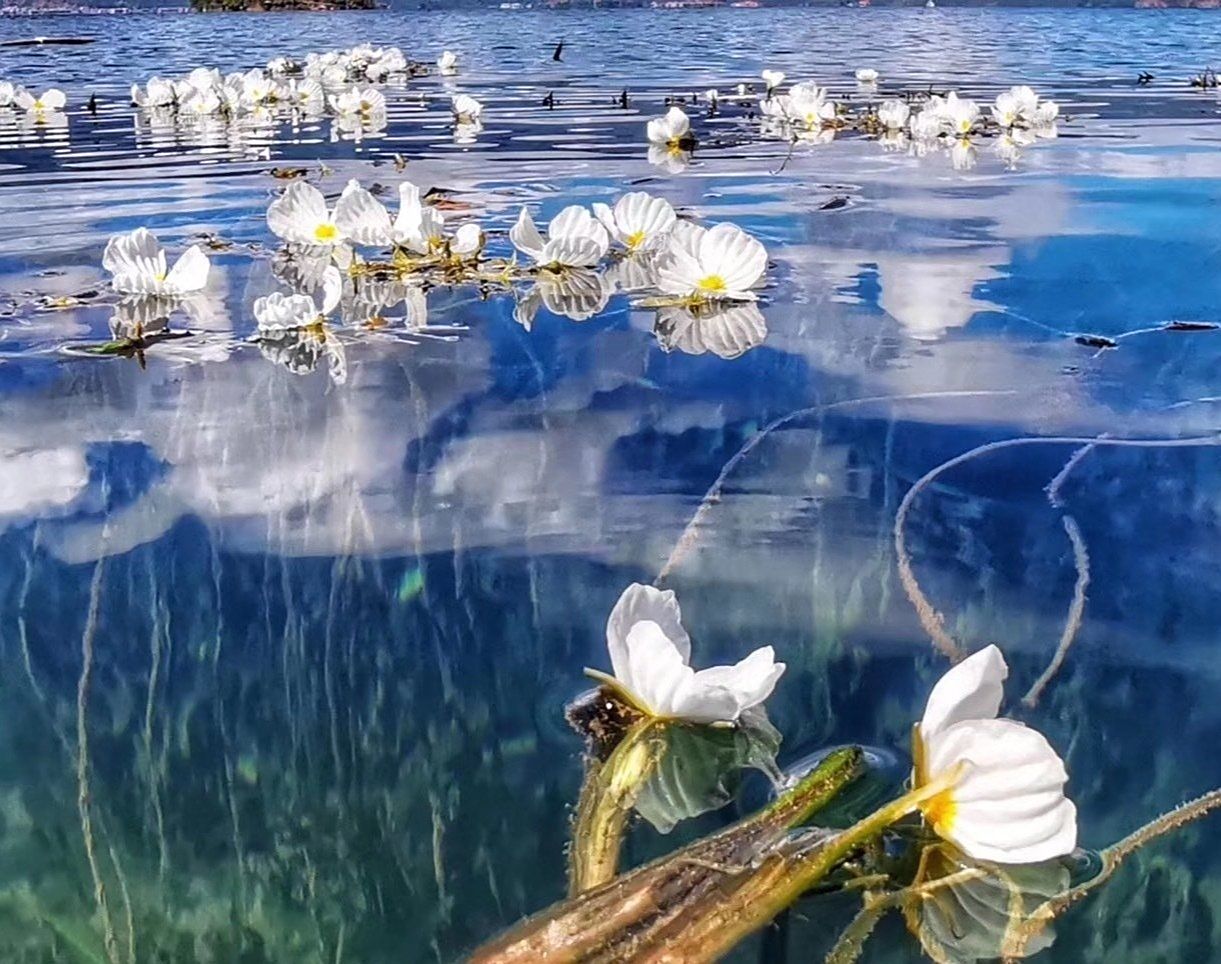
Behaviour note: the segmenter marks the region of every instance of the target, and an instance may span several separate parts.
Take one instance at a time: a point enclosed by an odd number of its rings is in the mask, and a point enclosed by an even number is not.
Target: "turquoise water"
[[[770,644],[790,667],[769,704],[784,769],[833,744],[877,747],[882,781],[902,781],[909,728],[947,662],[932,647],[899,580],[891,530],[902,495],[934,465],[989,441],[1030,436],[1204,439],[1190,448],[1094,448],[1071,468],[1054,504],[1043,491],[1079,446],[1053,443],[995,451],[944,473],[913,502],[906,534],[919,584],[966,648],[998,642],[1012,664],[1009,704],[1065,754],[1085,848],[1098,850],[1221,779],[1216,627],[1221,476],[1217,462],[1219,333],[1165,325],[1221,322],[1221,102],[1186,79],[1221,58],[1221,35],[1210,12],[839,9],[85,18],[0,22],[0,40],[40,33],[97,36],[91,47],[3,48],[0,78],[68,91],[67,127],[0,126],[0,858],[0,957],[15,962],[106,961],[87,840],[120,944],[139,961],[448,962],[565,893],[565,843],[581,777],[581,742],[563,723],[563,705],[588,687],[583,667],[608,668],[603,624],[626,584],[654,579],[727,460],[752,439],[670,575],[703,666]],[[284,185],[268,171],[296,166],[330,196],[351,177],[393,188],[405,176],[477,214],[497,254],[522,202],[544,215],[641,187],[706,220],[732,220],[764,241],[772,262],[758,326],[675,333],[622,293],[579,323],[543,308],[528,331],[513,318],[514,296],[462,286],[428,292],[428,328],[337,326],[344,378],[315,353],[253,343],[252,302],[278,286],[265,208]],[[956,171],[945,152],[917,158],[853,134],[789,149],[738,108],[695,121],[703,142],[685,171],[650,165],[642,132],[670,96],[752,81],[769,65],[860,101],[854,68],[880,69],[883,91],[953,86],[982,100],[1024,82],[1062,103],[1058,134],[1007,160],[981,140],[973,169]],[[388,127],[355,142],[323,120],[209,132],[149,129],[126,103],[129,83],[209,64],[228,70],[365,40],[396,44],[429,63],[446,46],[462,53],[461,73],[388,88]],[[1204,821],[1150,845],[1063,919],[1043,959],[1069,962],[1221,961],[1221,824]],[[174,251],[201,235],[218,237],[206,310],[137,357],[94,357],[83,348],[111,338],[101,254],[109,235],[147,224]],[[736,954],[744,962],[820,961],[854,911],[847,897],[812,898]],[[729,777],[733,800],[662,835],[642,820],[632,827],[623,862],[634,865],[726,824],[768,797],[765,776]],[[1090,566],[1083,623],[1064,664],[1031,710],[1017,702],[1049,664],[1078,580],[1064,518],[1077,524]],[[471,92],[486,104],[484,129],[472,144],[454,142],[449,92]],[[874,933],[862,961],[922,959],[895,915]],[[776,418],[816,407],[759,440]]]

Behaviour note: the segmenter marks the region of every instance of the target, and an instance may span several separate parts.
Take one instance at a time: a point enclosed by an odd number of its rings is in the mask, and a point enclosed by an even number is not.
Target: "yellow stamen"
[[[953,797],[952,791],[947,789],[927,800],[920,808],[927,822],[939,836],[945,839],[950,839],[956,819],[957,811],[957,804]]]
[[[330,223],[322,223],[317,226],[314,232],[315,239],[320,242],[330,242],[335,240],[338,234],[336,226]]]
[[[719,275],[710,275],[701,279],[697,284],[697,290],[707,293],[720,293],[727,290],[727,286],[725,280]]]
[[[637,231],[626,236],[624,240],[627,248],[634,249],[641,245],[646,239],[646,233],[643,231]]]

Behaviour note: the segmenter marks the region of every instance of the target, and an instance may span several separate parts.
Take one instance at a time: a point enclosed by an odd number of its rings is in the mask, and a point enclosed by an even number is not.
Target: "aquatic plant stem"
[[[874,396],[836,401],[800,409],[777,418],[749,437],[726,463],[701,500],[694,513],[682,531],[654,581],[654,585],[660,586],[696,545],[706,518],[721,500],[724,488],[729,478],[742,462],[773,432],[806,418],[859,407],[890,402],[923,401],[949,398],[1011,396],[1018,393],[1010,390],[965,390]]]
[[[87,715],[90,684],[92,680],[95,638],[98,624],[103,577],[107,556],[103,553],[96,562],[90,585],[88,611],[81,642],[82,666],[77,689],[77,763],[78,807],[83,843],[93,883],[95,900],[102,920],[104,946],[109,964],[121,964],[117,939],[110,913],[93,832]]]
[[[664,724],[649,717],[633,726],[604,761],[589,757],[574,822],[569,855],[569,895],[575,896],[613,878],[617,873],[623,837],[636,800],[641,790],[655,772],[665,751]]]
[[[1213,435],[1168,439],[1134,439],[1112,438],[1106,435],[1095,437],[1061,436],[1022,437],[999,440],[981,445],[944,462],[925,473],[906,493],[896,513],[893,529],[893,537],[900,580],[924,628],[940,652],[955,662],[967,655],[944,628],[944,618],[933,607],[921,589],[915,576],[907,546],[906,521],[912,506],[921,492],[944,473],[973,459],[999,450],[1030,445],[1089,445],[1115,447],[1150,448],[1197,447],[1221,444],[1221,435]]]
[[[1072,516],[1067,515],[1061,520],[1072,545],[1077,576],[1069,612],[1057,647],[1050,662],[1022,699],[1022,704],[1029,708],[1036,706],[1043,691],[1058,672],[1083,623],[1088,588],[1090,580],[1090,563],[1088,551],[1078,525]]]
[[[631,958],[635,964],[700,964],[717,961],[750,934],[765,925],[839,865],[852,852],[880,835],[886,828],[917,810],[922,803],[946,790],[959,776],[957,769],[893,801],[835,836],[794,852],[783,850],[771,853],[753,868],[745,869],[686,915],[673,921],[671,926],[651,934],[639,954]]]

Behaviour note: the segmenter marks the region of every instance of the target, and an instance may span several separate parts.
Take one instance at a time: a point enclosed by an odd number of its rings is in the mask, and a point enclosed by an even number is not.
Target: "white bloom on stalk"
[[[321,282],[322,294],[321,304],[310,295],[299,293],[285,295],[279,291],[257,299],[253,306],[253,312],[261,332],[287,331],[306,328],[322,323],[336,308],[340,302],[342,294],[342,279],[338,269],[330,265],[323,274]]]
[[[970,134],[980,116],[980,110],[975,101],[968,99],[960,99],[952,95],[952,100],[946,100],[943,111],[943,117],[952,134],[963,136]]]
[[[757,649],[738,664],[695,671],[690,666],[690,639],[681,622],[681,613],[674,592],[635,583],[624,592],[609,616],[606,631],[613,676],[591,671],[590,675],[607,685],[638,710],[652,717],[702,724],[733,723],[768,699],[786,666],[776,661],[771,646]]]
[[[786,76],[784,72],[776,70],[764,69],[761,74],[766,90],[769,95],[784,82]]]
[[[18,88],[14,91],[13,100],[16,106],[30,113],[40,114],[63,110],[66,104],[66,95],[60,90],[52,87],[38,96],[22,88]]]
[[[460,124],[477,124],[481,121],[483,106],[479,101],[467,94],[458,94],[452,98],[451,106],[456,122]]]
[[[921,722],[914,728],[915,788],[945,777],[952,778],[949,786],[920,806],[926,821],[939,836],[958,847],[971,858],[1005,864],[1036,863],[1072,853],[1077,844],[1076,808],[1063,791],[1068,778],[1063,762],[1041,733],[1013,720],[997,719],[1008,668],[998,648],[993,645],[981,650],[948,671],[933,688]]]
[[[510,239],[514,246],[541,267],[567,268],[596,266],[607,253],[610,241],[606,228],[582,206],[573,205],[563,209],[549,224],[546,239],[540,233],[527,209],[523,206],[516,223],[510,231]]]
[[[860,83],[868,85],[872,85],[877,83],[879,79],[879,74],[877,70],[872,68],[860,68],[855,71],[855,79]]]
[[[448,75],[456,73],[458,67],[459,59],[456,54],[446,49],[437,59],[436,65],[440,73]]]
[[[626,247],[630,253],[653,247],[666,236],[677,220],[674,209],[667,200],[642,192],[632,192],[619,197],[613,209],[604,203],[596,203],[592,205],[594,214],[613,239]]]
[[[448,253],[458,257],[470,257],[481,251],[483,240],[482,232],[477,224],[465,224],[451,237],[445,233],[443,215],[434,207],[423,204],[420,189],[409,181],[399,185],[400,204],[398,216],[392,220],[386,207],[355,180],[350,180],[336,205],[334,215],[336,225],[342,235],[359,245],[399,247],[423,255]]]
[[[879,106],[877,113],[878,119],[883,128],[888,131],[899,131],[905,128],[911,113],[909,105],[901,99],[888,99]]]
[[[834,122],[837,116],[836,103],[827,99],[827,89],[810,82],[796,84],[790,89],[785,107],[785,111],[788,119],[811,130],[819,128],[826,123]]]
[[[667,242],[660,252],[657,268],[658,288],[664,294],[694,301],[753,301],[757,297],[751,290],[761,281],[767,266],[767,251],[760,242],[733,224],[725,222],[708,229],[685,221],[677,221],[671,231]]]
[[[210,268],[209,259],[199,246],[191,246],[182,254],[171,268],[167,268],[166,254],[156,237],[145,228],[139,228],[129,233],[111,236],[102,258],[103,267],[112,275],[112,287],[121,294],[147,295],[181,298],[202,291],[206,284]]]
[[[356,85],[330,98],[331,107],[338,114],[343,116],[367,118],[383,114],[386,108],[385,94],[375,88]]]
[[[281,197],[271,203],[267,212],[268,224],[273,233],[289,243],[314,246],[335,246],[343,243],[346,239],[336,222],[335,215],[328,208],[325,198],[317,188],[304,181],[293,181]]]
[[[647,140],[652,144],[674,149],[681,149],[692,142],[690,118],[680,107],[672,106],[664,116],[649,120],[646,127]]]

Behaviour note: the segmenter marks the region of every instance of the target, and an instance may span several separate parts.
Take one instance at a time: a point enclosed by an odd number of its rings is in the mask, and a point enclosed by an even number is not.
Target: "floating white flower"
[[[868,85],[872,85],[877,83],[879,79],[879,73],[876,69],[870,68],[860,68],[855,71],[855,79],[860,83]]]
[[[769,95],[784,82],[786,76],[784,72],[776,70],[764,69],[761,74],[766,90]]]
[[[940,136],[944,128],[943,120],[935,110],[926,108],[912,115],[909,124],[912,137],[918,141],[929,142],[934,140]]]
[[[1049,100],[1044,100],[1039,102],[1034,112],[1031,122],[1037,126],[1048,126],[1054,124],[1060,113],[1059,105],[1055,101]]]
[[[827,98],[827,90],[814,83],[807,82],[794,85],[790,90],[785,108],[788,119],[813,130],[835,120],[837,113],[835,104]]]
[[[0,109],[8,108],[14,105],[15,99],[15,95],[18,89],[13,83],[6,81],[0,81]]]
[[[339,115],[356,116],[363,118],[370,118],[384,113],[386,108],[385,94],[373,87],[363,87],[356,85],[330,98],[331,108]]]
[[[191,246],[182,254],[172,268],[168,268],[165,252],[154,235],[144,227],[126,234],[116,235],[109,240],[102,258],[103,267],[111,273],[113,289],[123,294],[152,295],[179,298],[199,292],[205,287],[210,269],[210,261],[199,246]]]
[[[419,189],[409,181],[400,185],[400,210],[393,222],[386,207],[356,181],[350,180],[336,206],[334,215],[336,225],[342,235],[359,245],[399,247],[423,255],[444,254],[464,258],[477,254],[482,247],[482,232],[477,224],[465,224],[451,237],[445,233],[442,213],[434,207],[423,204]]]
[[[16,106],[30,113],[45,113],[63,110],[66,104],[66,96],[60,89],[50,88],[40,95],[36,95],[23,88],[19,88],[14,91],[13,99]]]
[[[284,91],[284,98],[290,106],[307,114],[317,114],[323,111],[326,101],[324,90],[317,80],[310,78],[298,79],[294,78],[289,81]]]
[[[877,108],[878,119],[884,129],[888,131],[899,131],[905,128],[911,113],[909,105],[901,99],[888,99]]]
[[[609,616],[606,635],[614,676],[588,671],[641,712],[653,717],[705,724],[737,722],[744,713],[760,706],[770,696],[786,665],[775,661],[773,647],[759,648],[736,665],[714,667],[696,672],[690,666],[690,639],[681,622],[681,613],[674,593],[635,583],[624,592]]]
[[[440,73],[449,75],[457,72],[459,60],[458,55],[446,49],[438,58],[436,62],[437,67]]]
[[[613,209],[604,203],[593,203],[593,212],[612,238],[625,246],[630,253],[652,247],[665,237],[677,219],[672,205],[665,199],[653,196],[645,192],[632,192],[619,197]]]
[[[664,116],[649,120],[646,127],[647,140],[652,144],[674,149],[683,149],[690,146],[692,140],[690,118],[680,107],[672,106]]]
[[[704,97],[709,103],[711,107],[715,108],[719,102],[719,94],[716,88],[705,90]]]
[[[766,269],[767,257],[765,246],[732,223],[723,223],[709,229],[684,221],[678,221],[672,229],[665,247],[660,252],[657,268],[659,290],[665,294],[694,301],[754,301],[756,296],[751,290],[760,282]]]
[[[342,278],[335,266],[329,266],[323,274],[321,282],[322,300],[320,304],[310,295],[301,293],[287,294],[278,292],[256,299],[252,309],[260,332],[286,331],[305,328],[320,324],[333,312],[340,302],[342,294]]]
[[[134,106],[152,109],[173,106],[177,99],[173,81],[157,77],[149,79],[143,88],[138,84],[132,84],[131,89],[131,99]]]
[[[951,133],[961,136],[971,133],[980,116],[980,110],[975,101],[968,99],[960,99],[952,93],[942,106],[942,116]]]
[[[328,209],[325,198],[317,188],[304,181],[298,180],[291,183],[282,196],[270,204],[267,213],[268,224],[273,233],[284,240],[294,244],[317,246],[332,246],[342,244],[346,239],[336,223],[334,214]]]
[[[1063,762],[1041,733],[1014,721],[997,718],[1008,668],[996,646],[988,646],[949,670],[932,690],[921,722],[913,732],[914,784],[918,788],[938,779],[952,777],[950,787],[920,805],[926,821],[936,833],[974,859],[1006,864],[1036,863],[1072,853],[1077,843],[1076,808],[1063,792],[1067,777]]]
[[[577,204],[564,208],[549,224],[546,239],[541,235],[527,209],[523,206],[516,223],[510,231],[510,239],[515,248],[528,256],[540,266],[555,268],[592,267],[598,264],[608,251],[610,242],[606,228],[593,217],[587,209]]]
[[[458,94],[452,98],[451,107],[456,121],[460,124],[477,124],[481,121],[483,106],[479,101],[467,94]]]

